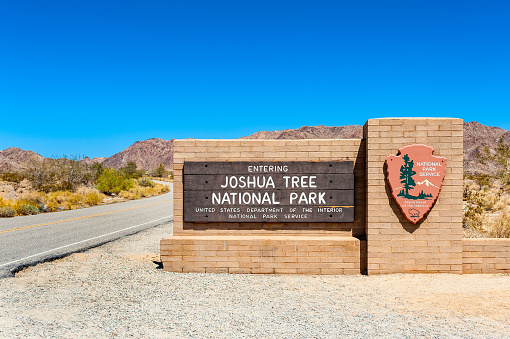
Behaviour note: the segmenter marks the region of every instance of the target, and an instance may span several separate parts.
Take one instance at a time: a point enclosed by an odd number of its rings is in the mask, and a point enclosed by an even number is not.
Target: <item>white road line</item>
[[[63,246],[46,251],[19,259],[6,263],[0,265],[0,267],[6,266],[35,257],[56,251],[60,250],[61,249],[83,243],[110,235],[124,231],[141,226],[158,221],[168,218],[172,217],[173,216],[168,216],[166,217],[165,217],[154,220],[144,223],[133,226],[123,229],[112,232],[84,240]]]

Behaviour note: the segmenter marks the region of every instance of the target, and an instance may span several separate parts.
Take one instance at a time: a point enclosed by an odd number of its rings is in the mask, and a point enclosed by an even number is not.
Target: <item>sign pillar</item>
[[[363,128],[367,147],[366,169],[367,199],[366,210],[367,270],[368,274],[402,273],[440,273],[462,273],[462,228],[463,130],[463,123],[462,119],[410,118],[397,118],[393,119],[369,119]]]

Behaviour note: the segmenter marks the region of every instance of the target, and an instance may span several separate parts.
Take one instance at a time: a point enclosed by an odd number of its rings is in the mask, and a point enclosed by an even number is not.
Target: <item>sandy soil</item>
[[[463,275],[441,274],[419,275],[349,276],[237,275],[219,274],[182,274],[165,272],[158,268],[159,240],[170,234],[171,224],[162,225],[82,253],[77,253],[62,259],[27,268],[14,277],[0,280],[0,337],[164,337],[336,337],[341,336],[364,337],[510,337],[510,275]]]

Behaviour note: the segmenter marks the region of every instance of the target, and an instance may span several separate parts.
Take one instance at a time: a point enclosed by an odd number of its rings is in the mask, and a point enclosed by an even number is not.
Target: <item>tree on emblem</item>
[[[412,177],[417,173],[413,170],[414,162],[414,161],[409,159],[409,158],[408,154],[404,155],[402,159],[403,159],[405,163],[400,169],[400,181],[404,186],[405,190],[405,194],[404,197],[411,199],[416,197],[409,195],[409,190],[414,188],[417,185]]]

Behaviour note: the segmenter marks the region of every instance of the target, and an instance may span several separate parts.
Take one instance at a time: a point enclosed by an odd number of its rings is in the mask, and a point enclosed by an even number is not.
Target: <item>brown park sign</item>
[[[307,222],[354,222],[354,165],[352,161],[330,162],[185,162],[183,168],[184,204],[184,222],[190,222]]]
[[[432,155],[434,148],[424,145],[409,145],[399,149],[397,156],[391,155],[386,158],[386,174],[393,198],[394,198],[407,219],[414,224],[418,223],[430,210],[438,197],[443,181],[445,175],[446,165],[446,158]]]

